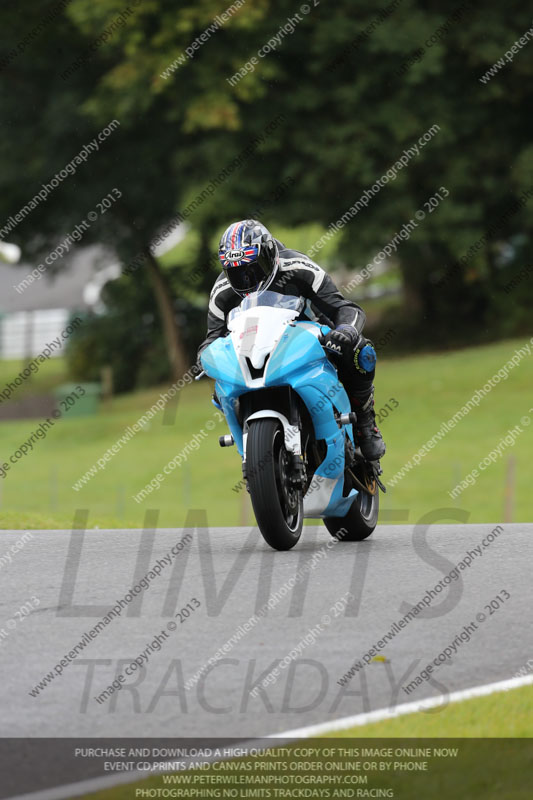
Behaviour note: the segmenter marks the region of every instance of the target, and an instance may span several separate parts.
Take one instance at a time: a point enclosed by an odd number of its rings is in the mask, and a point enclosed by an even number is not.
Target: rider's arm
[[[225,318],[221,319],[215,315],[210,310],[208,311],[207,326],[207,334],[205,339],[200,346],[198,350],[198,358],[202,351],[210,344],[218,338],[226,335],[227,331],[225,323]]]
[[[354,302],[345,298],[340,292],[331,278],[320,266],[307,256],[299,252],[283,248],[281,252],[282,262],[280,273],[280,280],[285,283],[289,281],[295,281],[294,295],[300,293],[310,300],[314,307],[337,327],[341,325],[349,325],[360,335],[364,325],[366,316],[362,308]],[[289,285],[286,290],[290,294]]]
[[[205,339],[200,346],[198,350],[198,360],[202,351],[210,344],[218,338],[226,335],[227,331],[226,322],[226,316],[228,309],[224,308],[227,303],[226,296],[229,285],[226,279],[221,275],[215,283],[211,292],[209,303],[207,319],[207,334]]]
[[[315,292],[312,302],[328,317],[333,321],[336,327],[340,325],[348,325],[356,330],[358,334],[361,334],[365,323],[366,315],[362,308],[354,302],[344,298],[329,275],[324,272],[324,278]]]

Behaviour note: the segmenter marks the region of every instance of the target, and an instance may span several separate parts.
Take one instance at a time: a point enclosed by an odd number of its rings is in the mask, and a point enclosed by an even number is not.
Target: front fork
[[[250,421],[264,418],[277,419],[282,425],[284,436],[284,444],[288,462],[288,479],[292,487],[298,490],[303,490],[305,486],[307,477],[306,463],[301,446],[301,425],[298,417],[298,424],[292,424],[285,415],[271,409],[266,409],[252,414],[245,421],[243,429],[243,449],[242,470],[243,478],[247,482],[247,469],[246,454],[248,431],[248,425]],[[295,421],[293,416],[291,421]]]

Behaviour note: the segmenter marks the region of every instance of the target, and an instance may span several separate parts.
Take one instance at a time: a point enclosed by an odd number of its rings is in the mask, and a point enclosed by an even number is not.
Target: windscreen
[[[286,295],[271,291],[265,291],[263,292],[255,292],[250,294],[245,297],[241,304],[231,311],[228,317],[228,321],[230,321],[244,311],[253,308],[261,306],[266,306],[282,308],[300,312],[306,302],[303,298],[290,295]]]

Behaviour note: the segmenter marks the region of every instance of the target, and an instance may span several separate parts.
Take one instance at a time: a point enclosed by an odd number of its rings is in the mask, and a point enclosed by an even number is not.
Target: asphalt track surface
[[[451,510],[435,514],[431,525],[381,525],[366,542],[334,544],[324,526],[306,527],[300,543],[290,552],[273,552],[253,528],[56,531],[39,531],[0,570],[1,737],[164,737],[255,738],[513,677],[533,656],[533,631],[528,610],[532,604],[533,524],[477,525],[447,524],[461,513]],[[185,536],[187,542],[172,562],[114,619],[34,698],[29,693],[133,586]],[[307,577],[290,590],[188,691],[183,686],[232,635],[296,573]],[[408,622],[344,687],[336,682],[435,586],[446,579],[430,606]],[[150,653],[148,663],[102,704],[94,700],[162,631],[167,633],[160,650]],[[453,655],[409,694],[402,689],[475,621],[469,642],[465,634]],[[297,647],[275,681],[252,696],[251,689]],[[21,530],[0,533],[0,557],[21,537]],[[477,547],[481,548],[457,580],[444,578]],[[26,616],[20,609],[34,597],[40,604]],[[89,776],[84,774],[61,776],[61,784]],[[305,635],[315,627],[314,643],[302,644]],[[41,788],[37,769],[30,788]],[[189,604],[190,616],[174,617]],[[340,614],[334,604],[348,602]]]

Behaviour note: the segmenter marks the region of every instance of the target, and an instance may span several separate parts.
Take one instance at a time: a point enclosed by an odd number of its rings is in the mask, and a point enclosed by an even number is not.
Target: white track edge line
[[[518,677],[453,692],[448,695],[441,695],[434,698],[402,704],[392,708],[384,708],[309,726],[280,733],[273,734],[268,738],[307,738],[324,733],[344,730],[353,727],[357,727],[370,723],[382,721],[417,712],[448,705],[448,704],[510,690],[533,684],[533,675]]]

